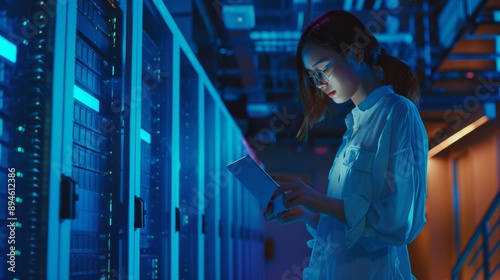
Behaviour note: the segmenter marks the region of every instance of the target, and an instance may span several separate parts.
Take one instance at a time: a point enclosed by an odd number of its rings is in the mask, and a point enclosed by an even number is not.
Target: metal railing
[[[482,235],[482,244],[475,251],[472,256],[472,257],[467,266],[472,267],[476,262],[481,252],[483,256],[483,261],[474,273],[472,279],[476,279],[482,271],[485,280],[490,279],[500,268],[500,263],[498,264],[491,270],[490,263],[491,256],[496,252],[497,252],[500,246],[500,241],[497,242],[494,247],[490,250],[490,238],[500,226],[500,219],[499,217],[495,223],[491,230],[489,226],[492,216],[498,211],[500,211],[500,191],[499,191],[475,231],[464,250],[460,255],[457,262],[453,268],[452,273],[452,280],[459,280],[459,274],[465,262],[472,252],[478,242],[479,239]]]

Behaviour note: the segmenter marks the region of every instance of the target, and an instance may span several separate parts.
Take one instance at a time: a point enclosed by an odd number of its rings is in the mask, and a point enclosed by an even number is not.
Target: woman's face
[[[318,87],[336,103],[343,103],[351,99],[358,90],[361,85],[360,65],[359,65],[351,58],[356,56],[353,51],[353,47],[351,47],[333,62],[324,72],[327,77],[331,77],[328,83],[321,83]],[[315,71],[323,70],[323,68],[340,54],[336,51],[311,42],[306,42],[302,51],[302,58],[307,75],[314,75]],[[349,57],[345,58],[349,53]]]

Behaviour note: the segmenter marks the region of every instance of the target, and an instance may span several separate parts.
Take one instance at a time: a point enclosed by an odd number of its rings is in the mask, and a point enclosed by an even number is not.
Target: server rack
[[[198,268],[197,264],[198,258],[198,220],[199,212],[198,201],[196,198],[198,194],[198,143],[199,139],[198,130],[198,75],[189,62],[183,51],[181,51],[180,62],[180,94],[180,150],[181,155],[179,163],[180,179],[179,202],[181,218],[180,221],[180,235],[179,244],[180,248],[179,261],[179,271],[180,279],[196,279]]]
[[[127,207],[120,198],[124,193],[121,165],[115,163],[122,162],[124,145],[120,124],[124,117],[115,105],[122,101],[122,60],[122,32],[121,25],[123,21],[121,10],[113,6],[112,2],[100,1],[77,0],[77,28],[75,58],[75,78],[74,97],[72,177],[77,183],[78,202],[76,208],[76,218],[71,222],[70,279],[98,279],[114,277],[122,271],[120,263],[123,239],[119,232],[127,231],[121,216]]]
[[[16,185],[26,186],[17,190],[15,201],[18,210],[17,239],[28,240],[15,249],[17,265],[24,268],[14,275],[20,279],[255,279],[254,271],[262,271],[263,254],[246,257],[251,251],[252,221],[255,220],[255,232],[262,234],[263,225],[262,210],[226,169],[227,164],[251,151],[234,121],[161,0],[140,0],[16,1],[0,0],[0,168],[0,179],[7,181],[8,167],[15,166]],[[7,243],[1,243],[1,279],[13,276],[6,269]],[[1,206],[8,205],[9,197],[6,189],[0,189]],[[32,25],[36,31],[23,37],[22,30]],[[1,236],[9,234],[6,227],[0,227]],[[2,210],[0,217],[4,222],[7,218]],[[261,239],[255,247],[264,247]]]
[[[172,78],[170,74],[172,67],[172,61],[171,57],[173,36],[149,2],[146,2],[143,11],[142,50],[142,86],[141,91],[142,95],[141,122],[141,184],[140,197],[144,200],[146,208],[146,216],[145,227],[140,229],[140,279],[169,279],[170,263],[170,228],[172,224],[171,220],[170,189],[166,187],[171,184],[172,161],[171,139],[172,121],[172,105],[171,101],[172,91]]]
[[[41,276],[44,272],[37,269],[47,267],[47,228],[49,195],[47,189],[50,176],[50,135],[50,100],[45,98],[52,90],[50,79],[52,70],[51,61],[53,53],[47,48],[54,40],[49,31],[54,28],[46,13],[40,13],[40,6],[37,2],[21,3],[14,1],[1,1],[0,6],[0,178],[2,187],[0,191],[0,204],[2,208],[0,212],[2,244],[0,244],[1,260],[0,278],[4,279],[15,274],[27,279]]]
[[[234,279],[243,279],[245,274],[243,263],[244,259],[243,248],[243,223],[245,218],[246,218],[242,210],[245,203],[244,197],[242,195],[242,189],[240,183],[236,180],[231,177],[230,183],[228,186],[233,189],[233,214],[233,225],[232,230],[233,244],[234,260],[235,258],[233,271],[234,273]],[[239,158],[240,155],[237,153],[236,144],[232,142],[230,146],[230,151],[229,158]],[[231,141],[238,139],[232,135],[235,133],[230,128]]]
[[[226,162],[230,162],[233,157],[231,149],[224,147],[231,147],[232,143],[232,137],[230,128],[222,124],[227,123],[226,117],[221,113],[220,120],[221,124],[220,128],[221,158],[221,164],[218,170],[220,173],[221,203],[220,207],[221,211],[220,232],[221,238],[221,273],[222,279],[234,279],[234,269],[233,264],[235,263],[234,252],[234,215],[235,215],[233,207],[236,202],[234,199],[233,194],[235,191],[233,187],[233,179],[225,168]]]

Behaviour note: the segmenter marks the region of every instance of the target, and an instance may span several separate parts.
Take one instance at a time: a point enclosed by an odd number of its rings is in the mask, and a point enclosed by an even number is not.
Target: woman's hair
[[[324,119],[327,109],[332,109],[332,106],[327,95],[321,92],[321,90],[304,81],[308,74],[305,69],[302,59],[302,51],[306,42],[312,42],[336,51],[340,53],[347,47],[354,43],[361,45],[364,51],[364,56],[363,61],[371,68],[374,75],[377,67],[381,66],[383,70],[383,74],[382,85],[392,85],[395,92],[404,96],[412,101],[418,106],[420,99],[420,91],[418,81],[411,68],[406,64],[400,60],[387,54],[385,58],[382,62],[382,49],[378,41],[358,18],[348,12],[341,10],[331,10],[314,19],[307,27],[302,34],[297,48],[296,57],[298,73],[299,94],[304,104],[305,110],[305,114],[304,119],[296,137],[301,141],[307,141],[308,131],[316,123]]]

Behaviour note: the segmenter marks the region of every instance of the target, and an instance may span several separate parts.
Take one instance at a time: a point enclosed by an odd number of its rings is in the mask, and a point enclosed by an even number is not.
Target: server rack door
[[[249,223],[252,213],[250,207],[250,195],[246,189],[242,188],[243,194],[243,201],[242,205],[243,211],[243,234],[244,232],[243,241],[243,250],[242,254],[244,275],[243,279],[250,279],[251,272],[250,270],[251,250],[249,242],[249,230],[250,232]]]
[[[72,176],[78,184],[77,192],[79,196],[76,212],[76,218],[71,225],[70,272],[70,279],[98,279],[121,278],[126,272],[128,268],[121,264],[121,260],[124,219],[120,219],[121,213],[127,213],[128,204],[119,199],[123,194],[121,172],[121,165],[123,161],[123,142],[121,124],[122,113],[120,105],[122,100],[121,75],[121,43],[122,35],[121,31],[122,13],[116,2],[110,1],[100,1],[78,0],[74,102]]]
[[[179,252],[179,279],[198,279],[198,200],[194,199],[198,192],[198,100],[199,91],[198,84],[198,75],[181,49],[180,60],[180,144],[180,176],[179,203],[181,215],[180,223]]]
[[[253,222],[258,210],[255,206],[256,206],[254,202],[253,196],[249,193],[249,208],[248,235],[248,253],[249,259],[247,262],[249,269],[249,279],[257,279],[255,272],[258,259],[255,253],[255,249],[256,247],[254,243],[254,231]]]
[[[233,269],[234,270],[233,264],[235,261],[233,258],[233,239],[236,239],[233,226],[233,217],[234,213],[233,204],[237,204],[238,202],[234,201],[233,192],[233,179],[226,167],[227,164],[233,161],[232,151],[229,148],[232,144],[231,130],[228,126],[228,121],[225,114],[221,110],[220,115],[220,127],[221,137],[220,141],[221,145],[221,164],[219,168],[220,175],[221,199],[220,203],[221,213],[221,264],[222,280],[234,279]]]
[[[251,265],[252,279],[261,279],[259,274],[260,264],[264,259],[262,255],[259,255],[259,248],[260,244],[258,239],[259,231],[258,220],[262,217],[261,213],[265,210],[260,208],[260,206],[257,200],[252,197],[252,209],[251,232],[251,240],[252,260]]]
[[[243,265],[244,275],[243,279],[255,279],[251,277],[251,268],[250,263],[256,259],[252,259],[250,243],[250,229],[251,231],[250,225],[251,217],[253,213],[250,206],[252,197],[253,197],[249,191],[246,188],[242,187],[243,195],[242,211],[243,213],[243,228],[244,232],[243,243]],[[241,141],[235,148],[238,153],[241,153]]]
[[[259,232],[258,222],[259,218],[263,216],[261,214],[264,210],[260,206],[257,200],[252,196],[251,201],[251,210],[252,212],[250,224],[251,235],[250,244],[252,260],[250,264],[251,266],[251,279],[261,279],[258,273],[259,267],[259,263],[263,261],[263,256],[259,255],[258,250],[259,246],[258,237],[258,230]]]
[[[247,231],[248,213],[247,209],[248,201],[248,192],[246,188],[244,188],[242,184],[238,182],[237,187],[241,191],[240,213],[241,217],[240,232],[240,246],[241,246],[239,254],[240,258],[240,267],[241,271],[240,275],[241,279],[248,279],[249,272],[246,263],[249,258],[248,254],[247,241]],[[242,156],[241,149],[241,138],[239,129],[235,124],[234,129],[234,135],[237,135],[236,139],[238,140],[233,147],[236,158],[240,158]]]
[[[239,217],[238,236],[239,237],[238,244],[239,249],[238,254],[238,264],[239,268],[238,279],[246,279],[247,275],[245,264],[247,258],[246,253],[246,219],[247,221],[246,210],[247,199],[245,191],[247,191],[237,179],[236,182],[235,186],[239,193],[239,201],[237,209]],[[235,155],[235,159],[240,157],[240,153],[239,149],[240,139],[239,137],[235,137],[238,141],[234,144],[232,148]],[[236,127],[233,127],[233,134],[239,136],[239,132]]]
[[[241,251],[239,252],[241,267],[240,279],[246,280],[248,276],[248,267],[246,266],[246,262],[248,258],[247,244],[246,235],[247,234],[246,227],[248,215],[247,210],[247,197],[246,190],[240,184],[239,188],[241,189],[241,202],[240,206],[241,218],[240,233],[241,231],[240,245]]]
[[[141,184],[140,197],[145,201],[146,213],[145,227],[140,229],[140,279],[170,279],[170,260],[171,194],[170,190],[172,151],[171,137],[172,121],[171,115],[172,109],[172,77],[169,73],[172,66],[172,35],[149,1],[145,1],[143,8],[142,88],[141,133]]]
[[[234,229],[235,233],[233,241],[234,254],[235,258],[234,267],[234,279],[243,279],[243,272],[244,274],[243,265],[243,248],[244,227],[243,220],[243,207],[244,203],[242,193],[243,192],[241,183],[237,180],[234,180],[234,183],[230,186],[234,188],[234,193],[233,200],[235,203],[233,204],[234,218]],[[236,160],[238,155],[235,148],[237,144],[236,142],[232,142],[234,143],[228,147],[232,154],[231,161]],[[239,138],[236,138],[235,128],[231,125],[229,128],[231,132],[231,138],[235,140],[239,141]]]
[[[49,21],[47,13],[40,13],[44,7],[36,1],[23,2],[19,1],[0,1],[0,180],[2,187],[0,191],[1,218],[0,236],[4,237],[0,245],[0,279],[20,278],[24,279],[33,278],[42,279],[46,277],[47,257],[48,222],[59,222],[58,212],[48,220],[48,212],[52,186],[58,189],[60,180],[60,168],[58,178],[52,181],[50,166],[50,145],[54,143],[50,141],[51,127],[52,89],[51,78],[53,74],[52,65],[54,37],[54,21]],[[39,16],[33,21],[35,13]],[[56,160],[60,163],[60,158]]]
[[[205,208],[204,202],[205,196],[205,153],[205,123],[204,119],[205,115],[205,85],[204,83],[208,81],[205,77],[203,72],[200,72],[200,77],[198,81],[198,94],[197,98],[198,102],[198,148],[197,146],[198,154],[198,164],[197,169],[199,173],[198,176],[198,191],[194,198],[197,202],[198,216],[198,230],[197,234],[198,238],[198,257],[197,261],[198,267],[198,279],[200,280],[204,279],[205,273],[205,230],[204,226]]]
[[[204,230],[205,234],[205,279],[220,279],[220,238],[218,232],[218,222],[220,218],[220,194],[218,174],[218,160],[215,156],[220,153],[220,144],[216,137],[219,132],[216,123],[216,106],[214,100],[205,88],[205,115],[204,119],[205,125],[205,171],[205,194],[204,198],[205,212]]]

